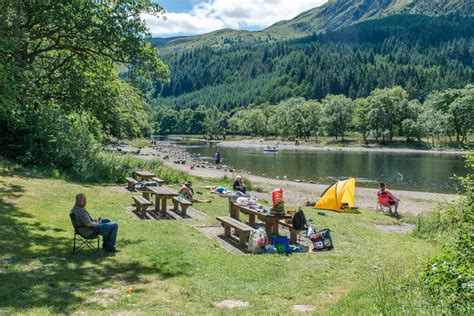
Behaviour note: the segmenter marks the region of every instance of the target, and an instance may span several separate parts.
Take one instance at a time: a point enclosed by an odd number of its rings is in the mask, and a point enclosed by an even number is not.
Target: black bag
[[[334,248],[332,238],[329,229],[324,229],[317,232],[315,233],[310,236],[310,240],[312,241],[314,246],[314,250],[330,250]]]
[[[306,218],[303,211],[302,212],[301,207],[293,216],[292,221],[292,225],[294,229],[301,230],[305,229],[307,222]]]

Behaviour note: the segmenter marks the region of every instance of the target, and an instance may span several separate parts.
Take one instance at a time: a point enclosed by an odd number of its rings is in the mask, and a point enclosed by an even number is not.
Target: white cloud
[[[197,2],[189,12],[181,13],[168,12],[165,19],[145,14],[142,16],[145,20],[150,28],[153,36],[169,36],[179,34],[200,34],[224,28],[245,29],[249,29],[264,28],[278,21],[290,19],[304,11],[318,6],[328,1],[326,0],[209,0]]]

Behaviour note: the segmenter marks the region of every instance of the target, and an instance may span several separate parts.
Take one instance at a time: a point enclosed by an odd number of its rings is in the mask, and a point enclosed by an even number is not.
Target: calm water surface
[[[457,182],[453,175],[464,176],[468,173],[464,163],[465,158],[459,155],[439,154],[422,154],[378,153],[328,152],[281,150],[277,153],[266,153],[258,149],[249,149],[218,147],[214,144],[188,141],[179,141],[178,143],[186,146],[186,150],[190,153],[199,154],[206,157],[212,157],[215,151],[219,150],[223,159],[222,163],[237,169],[249,170],[253,175],[264,175],[268,177],[287,176],[289,180],[315,181],[321,183],[331,183],[336,179],[341,179],[349,177],[357,177],[357,186],[376,187],[378,181],[385,181],[390,188],[417,191],[452,193],[456,192]]]

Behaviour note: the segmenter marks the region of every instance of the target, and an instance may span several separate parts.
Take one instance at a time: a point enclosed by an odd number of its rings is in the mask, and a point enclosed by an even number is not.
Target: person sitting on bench
[[[98,218],[97,220],[93,220],[88,212],[85,207],[87,202],[86,195],[81,193],[76,196],[76,202],[70,213],[74,214],[76,222],[76,226],[78,231],[81,235],[87,236],[91,236],[94,234],[98,234],[103,236],[103,249],[107,252],[116,252],[117,250],[115,246],[118,228],[118,223],[105,219]]]
[[[208,200],[203,200],[195,199],[194,196],[194,192],[192,188],[192,180],[187,180],[180,189],[178,193],[178,200],[182,200],[183,199],[192,203],[198,202],[199,203],[209,203],[212,201]]]

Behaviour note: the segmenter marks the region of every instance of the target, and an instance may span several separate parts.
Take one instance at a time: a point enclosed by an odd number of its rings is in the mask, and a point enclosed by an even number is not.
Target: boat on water
[[[276,147],[267,147],[263,149],[264,151],[265,152],[274,153],[278,152],[278,148]]]

